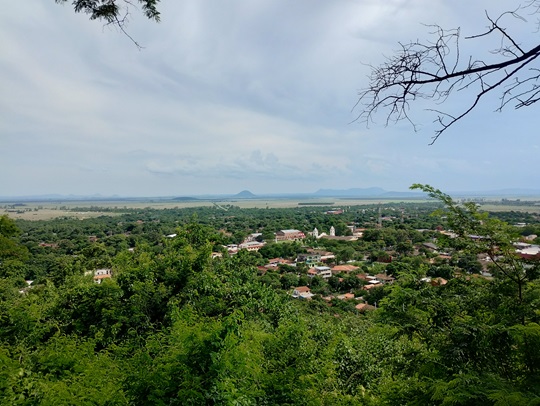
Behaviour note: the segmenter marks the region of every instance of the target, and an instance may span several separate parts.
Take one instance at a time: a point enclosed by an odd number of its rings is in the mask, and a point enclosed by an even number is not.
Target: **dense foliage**
[[[86,220],[64,219],[15,223],[6,216],[0,217],[0,403],[8,405],[138,404],[179,405],[525,405],[540,404],[540,289],[536,261],[522,261],[512,250],[521,230],[481,213],[474,204],[459,205],[435,189],[428,190],[441,204],[351,207],[339,216],[325,214],[325,208],[273,209],[206,208],[179,210],[129,210],[119,215]],[[332,226],[344,236],[351,225],[365,228],[363,238],[353,241],[308,238],[301,243],[268,243],[261,252],[240,251],[230,256],[222,246],[239,242],[251,232],[262,232],[266,239],[281,228],[297,228],[307,232],[316,227],[325,232]],[[307,264],[286,264],[260,271],[267,258],[292,258],[313,248],[334,252],[336,264],[348,262],[359,267],[353,274],[336,274],[328,279],[307,277]],[[358,275],[384,273],[396,277],[396,282],[368,290]],[[336,295],[351,292],[378,308],[364,313],[355,308],[356,301],[339,300]],[[310,300],[291,299],[291,289],[300,285],[308,285],[316,295]],[[95,269],[112,268],[113,276],[97,284],[93,279]],[[492,253],[493,265],[479,264],[479,254]],[[456,238],[444,238],[437,232],[445,228],[458,233]],[[435,240],[444,256],[427,249]],[[536,216],[527,221],[532,230],[539,228]],[[378,216],[388,219],[377,228]],[[439,216],[428,215],[439,206]],[[392,263],[379,261],[385,254]],[[479,232],[484,239],[469,238]],[[334,294],[330,302],[321,297]]]

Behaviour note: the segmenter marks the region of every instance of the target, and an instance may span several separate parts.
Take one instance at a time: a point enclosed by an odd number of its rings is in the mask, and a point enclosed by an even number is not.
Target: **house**
[[[95,283],[100,284],[105,279],[111,278],[112,276],[112,270],[107,268],[103,269],[99,269],[95,271],[94,270],[94,275],[93,279]]]
[[[344,211],[342,209],[338,208],[334,209],[327,211],[326,212],[327,215],[338,215],[343,214]]]
[[[275,233],[275,238],[276,242],[279,241],[296,241],[301,240],[305,238],[305,234],[302,232],[298,230],[294,229],[287,229],[285,230],[281,230]]]
[[[375,281],[372,281],[376,283],[369,283],[361,288],[368,291],[372,289],[383,287],[383,284],[379,283]]]
[[[517,248],[516,252],[521,258],[528,259],[540,259],[540,246],[536,245],[527,244],[521,243],[517,243],[519,244],[515,244]]]
[[[376,309],[376,307],[368,304],[366,303],[361,303],[355,306],[355,307],[358,311],[362,312],[374,310]]]
[[[350,300],[354,299],[354,294],[352,293],[344,293],[346,294],[339,295],[338,294],[337,299],[344,300]]]
[[[318,274],[316,269],[315,268],[311,268],[307,271],[307,275],[310,277],[314,277],[318,275],[316,274]]]
[[[282,258],[274,258],[268,260],[268,265],[272,267],[277,267],[282,264],[287,265],[292,265],[292,262],[289,260]]]
[[[431,283],[432,286],[442,286],[447,284],[448,282],[447,280],[441,277],[435,277],[437,278],[432,278]]]
[[[264,247],[265,243],[264,242],[252,241],[248,241],[250,242],[245,242],[241,244],[238,245],[238,249],[245,249],[248,251],[257,251],[263,247]]]
[[[457,238],[458,236],[458,234],[451,231],[439,230],[440,233],[449,237],[450,238]]]
[[[239,248],[237,244],[230,244],[226,246],[226,248],[229,254],[232,255],[237,253]]]
[[[305,255],[310,255],[314,256],[314,259],[319,258],[321,258],[316,262],[326,262],[324,261],[335,259],[335,255],[332,252],[323,250],[315,249],[308,249],[306,254],[302,254]]]
[[[442,286],[447,284],[448,282],[447,280],[441,277],[432,278],[430,277],[424,277],[420,279],[420,281],[431,284],[433,286]]]
[[[292,297],[295,298],[304,299],[308,300],[315,295],[311,293],[311,292],[309,287],[305,286],[301,286],[293,289]]]
[[[352,265],[337,265],[332,268],[332,273],[334,274],[343,273],[348,274],[359,269],[359,267]]]
[[[321,255],[317,253],[311,252],[307,252],[309,253],[301,253],[297,255],[296,262],[304,262],[308,264],[321,262]]]
[[[320,276],[323,278],[327,279],[331,277],[332,275],[332,269],[326,266],[316,266],[314,267],[309,269],[308,272],[308,276],[312,277],[316,276]]]
[[[261,241],[262,241],[262,233],[250,233],[246,238],[244,242]]]
[[[334,260],[335,259],[335,255],[331,252],[324,252],[322,253],[321,254],[321,262],[325,262],[330,260]]]
[[[329,295],[331,296],[326,296],[322,297],[323,300],[327,302],[331,302],[334,298],[334,296]]]
[[[429,242],[425,242],[421,244],[423,245],[422,246],[432,251],[437,251],[438,249],[437,245],[433,243]]]
[[[392,276],[390,276],[385,273],[381,273],[376,275],[375,276],[376,280],[380,281],[379,282],[384,284],[389,283],[393,283],[395,280],[396,279]]]

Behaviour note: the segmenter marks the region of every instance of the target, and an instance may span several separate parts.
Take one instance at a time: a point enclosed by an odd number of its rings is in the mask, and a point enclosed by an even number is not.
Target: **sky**
[[[406,122],[385,126],[385,115],[378,115],[370,126],[354,120],[360,112],[356,105],[359,91],[368,85],[369,65],[379,65],[398,48],[400,42],[431,39],[429,24],[461,29],[464,36],[481,33],[486,27],[485,10],[495,17],[502,9],[489,0],[294,0],[229,0],[225,1],[161,0],[161,23],[150,21],[132,7],[127,32],[144,47],[140,50],[121,32],[73,11],[69,1],[62,6],[51,0],[7,1],[0,18],[0,196],[22,196],[52,194],[142,196],[175,196],[236,193],[246,189],[256,194],[279,193],[310,193],[322,188],[339,189],[377,187],[402,192],[414,183],[427,183],[445,191],[480,191],[511,188],[539,189],[540,155],[536,107],[495,113],[499,101],[495,95],[441,136],[434,145],[429,145],[434,134],[433,115],[424,109],[441,107],[421,101],[410,108],[417,127],[416,131]],[[535,41],[536,16],[527,16],[528,23],[508,19],[508,29],[524,41]],[[463,53],[486,55],[499,44],[496,39],[478,44],[463,39]],[[453,112],[471,100],[463,91],[441,106]]]

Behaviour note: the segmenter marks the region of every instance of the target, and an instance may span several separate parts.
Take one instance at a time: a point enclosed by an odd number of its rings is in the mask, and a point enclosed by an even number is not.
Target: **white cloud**
[[[32,0],[8,3],[0,18],[1,55],[0,62],[0,136],[5,155],[0,176],[1,194],[67,193],[169,194],[181,190],[184,194],[221,192],[257,188],[259,193],[309,191],[324,187],[351,187],[378,186],[403,190],[413,182],[427,179],[439,187],[470,189],[482,184],[492,188],[518,186],[531,182],[533,176],[515,179],[502,174],[520,169],[525,158],[534,174],[540,164],[533,154],[536,130],[529,112],[492,116],[493,105],[477,113],[430,148],[432,122],[420,109],[415,112],[423,132],[415,134],[408,125],[381,127],[383,120],[367,129],[359,123],[349,124],[358,113],[351,110],[369,69],[363,63],[378,63],[396,47],[397,42],[424,37],[427,30],[421,23],[439,23],[446,27],[462,26],[467,33],[482,28],[483,9],[496,7],[489,2],[407,0],[303,1],[266,0],[253,2],[239,0],[211,5],[192,0],[162,3],[163,22],[157,25],[135,14],[128,31],[147,48],[139,52],[124,35],[73,13],[70,6]],[[521,133],[521,147],[508,134]]]

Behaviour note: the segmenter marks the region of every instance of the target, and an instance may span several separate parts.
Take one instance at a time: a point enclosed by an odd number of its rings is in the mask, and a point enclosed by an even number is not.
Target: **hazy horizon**
[[[280,193],[264,192],[254,193],[250,190],[245,189],[238,192],[186,194],[140,195],[127,195],[113,194],[109,195],[97,194],[50,194],[28,195],[0,195],[0,203],[3,199],[7,202],[17,199],[32,201],[29,199],[43,199],[43,201],[61,199],[78,201],[93,200],[114,201],[114,199],[126,200],[133,199],[175,199],[188,198],[201,199],[226,198],[253,199],[270,197],[277,198],[297,197],[316,198],[364,198],[368,199],[375,198],[424,198],[425,193],[415,190],[388,190],[376,187],[368,188],[324,189],[308,192],[286,192]],[[515,189],[481,190],[456,190],[444,192],[454,196],[459,195],[475,197],[500,198],[512,198],[527,197],[536,198],[540,197],[540,189]],[[380,193],[369,192],[370,189],[381,189]],[[246,191],[254,196],[242,196]]]

